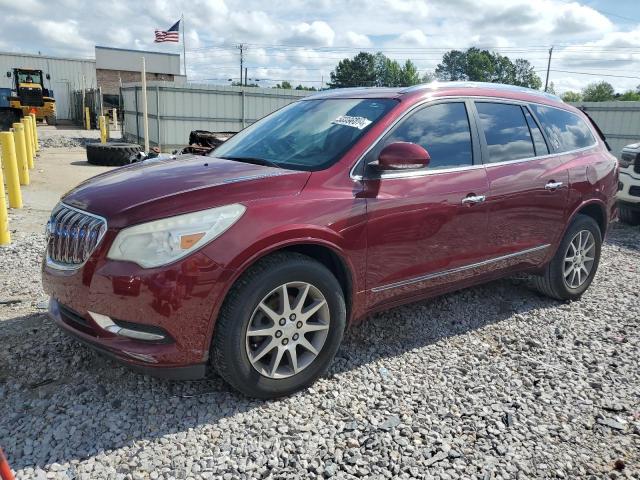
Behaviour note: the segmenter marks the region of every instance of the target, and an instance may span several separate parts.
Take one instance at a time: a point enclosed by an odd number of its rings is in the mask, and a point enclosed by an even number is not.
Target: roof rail
[[[556,95],[546,92],[520,86],[511,85],[487,82],[459,81],[447,81],[443,82],[437,81],[433,81],[433,82],[415,85],[401,90],[401,93],[408,93],[423,90],[436,90],[442,88],[488,88],[507,91],[525,93],[538,96],[543,97],[557,101],[562,102],[562,99]]]

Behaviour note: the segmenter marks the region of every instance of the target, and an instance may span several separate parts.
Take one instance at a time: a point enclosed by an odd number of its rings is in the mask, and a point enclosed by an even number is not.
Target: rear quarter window
[[[544,130],[553,152],[563,152],[588,147],[594,145],[596,141],[590,129],[584,120],[577,115],[561,109],[533,104],[530,106],[540,122]]]

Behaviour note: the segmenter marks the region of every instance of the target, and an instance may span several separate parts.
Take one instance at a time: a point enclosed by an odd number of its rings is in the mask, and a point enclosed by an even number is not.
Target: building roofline
[[[59,60],[95,63],[95,58],[87,57],[88,58],[68,57],[64,57],[49,55],[31,54],[33,53],[16,52],[0,51],[0,57],[5,55],[10,56],[19,56],[44,59]]]
[[[163,55],[180,57],[180,53],[168,53],[156,51],[129,49],[113,47],[110,47],[95,45],[95,49],[99,49],[119,51],[137,53],[143,53]]]

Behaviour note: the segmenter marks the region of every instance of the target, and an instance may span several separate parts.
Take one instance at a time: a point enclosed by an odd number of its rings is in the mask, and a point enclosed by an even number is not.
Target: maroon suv
[[[374,312],[523,271],[534,273],[539,290],[556,299],[576,299],[587,289],[597,270],[603,236],[616,212],[617,164],[595,127],[584,114],[553,96],[522,88],[489,84],[443,83],[408,88],[335,90],[315,95],[289,105],[246,128],[205,157],[188,155],[173,159],[135,164],[91,178],[64,196],[48,223],[48,243],[42,281],[51,298],[50,314],[63,330],[117,359],[151,374],[175,378],[200,378],[212,367],[238,391],[264,398],[287,394],[308,385],[327,369],[338,348],[346,326]]]

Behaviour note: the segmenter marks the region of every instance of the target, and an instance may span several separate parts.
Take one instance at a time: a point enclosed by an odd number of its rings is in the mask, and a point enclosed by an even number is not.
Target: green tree
[[[400,64],[395,60],[390,59],[379,51],[375,56],[375,68],[376,86],[385,86],[389,87],[400,86],[402,71]]]
[[[565,102],[578,102],[582,101],[582,94],[578,92],[572,91],[567,91],[561,95],[562,100]]]
[[[312,86],[310,87],[299,84],[299,85],[295,87],[295,90],[310,91],[317,91],[316,87]]]
[[[359,86],[376,86],[376,56],[370,53],[364,52],[360,52],[352,59],[344,59],[339,62],[335,69],[330,75],[331,80],[329,83],[329,88],[339,88]]]
[[[338,88],[360,86],[379,86],[396,87],[414,85],[421,82],[416,65],[409,59],[402,66],[398,61],[389,58],[381,52],[374,54],[362,52],[353,58],[341,60],[331,75],[330,88]]]
[[[616,97],[617,100],[626,101],[640,101],[640,92],[631,90],[629,90],[621,94],[617,94]]]
[[[615,91],[612,85],[605,81],[601,81],[590,84],[583,89],[582,94],[583,100],[586,101],[596,102],[613,100]]]
[[[425,72],[421,78],[421,83],[429,83],[434,81],[435,79],[436,78],[434,73],[432,72]]]
[[[550,81],[547,88],[547,92],[554,95],[557,95],[557,93],[555,89],[555,86],[553,81]]]
[[[436,68],[435,72],[437,79],[456,81],[460,80],[511,84],[536,89],[540,88],[542,82],[527,59],[516,59],[514,63],[506,56],[473,47],[465,51],[451,50],[444,54],[443,58]]]
[[[399,86],[408,86],[415,85],[420,83],[420,77],[416,65],[410,60],[406,60],[400,71],[400,79]]]
[[[534,68],[527,59],[516,59],[514,63],[515,69],[515,80],[513,84],[534,89],[540,89],[542,85],[542,82],[540,78],[535,72]],[[551,93],[555,93],[555,89],[552,82],[548,86],[552,88],[547,90]]]
[[[285,80],[280,83],[279,83],[275,86],[273,88],[289,89],[293,89],[293,88],[292,84],[288,81]]]
[[[457,81],[470,79],[467,73],[467,53],[457,50],[451,50],[444,54],[441,63],[437,65],[435,72],[435,76],[440,80]]]

